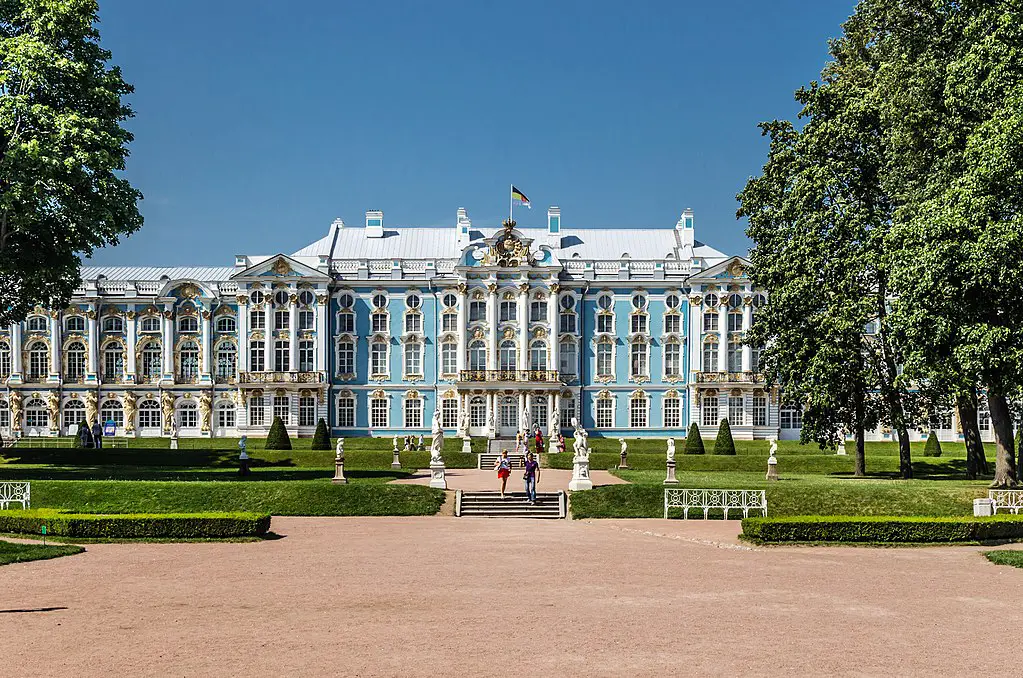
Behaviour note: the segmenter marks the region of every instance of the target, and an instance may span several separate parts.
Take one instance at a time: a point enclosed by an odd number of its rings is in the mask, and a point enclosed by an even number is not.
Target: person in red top
[[[535,429],[535,447],[537,455],[541,454],[543,450],[543,438],[542,433],[538,425]]]
[[[507,450],[503,450],[501,456],[495,465],[498,477],[501,481],[501,497],[504,498],[508,476],[510,476],[511,464],[509,459]]]

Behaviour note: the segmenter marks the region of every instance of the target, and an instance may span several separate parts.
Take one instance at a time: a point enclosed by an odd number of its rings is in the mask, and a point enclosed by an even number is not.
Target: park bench
[[[5,510],[9,508],[9,504],[17,502],[20,503],[22,508],[26,509],[30,508],[30,482],[0,482],[0,509]]]
[[[674,508],[682,508],[684,520],[688,518],[688,511],[692,508],[702,508],[706,520],[710,509],[722,509],[727,521],[729,510],[741,510],[744,517],[748,517],[749,511],[753,509],[761,510],[763,516],[767,516],[767,503],[765,490],[694,489],[665,489],[664,502],[664,517],[668,519],[669,509]]]
[[[1023,505],[1023,491],[1019,490],[989,490],[987,498],[991,501],[992,511],[996,515],[999,509],[1009,510],[1013,513],[1018,514]]]

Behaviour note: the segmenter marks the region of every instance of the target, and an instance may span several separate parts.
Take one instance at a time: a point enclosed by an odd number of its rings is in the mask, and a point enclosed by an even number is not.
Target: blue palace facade
[[[477,229],[461,208],[451,228],[387,227],[382,212],[367,212],[364,225],[352,228],[337,219],[323,238],[292,254],[236,255],[233,267],[85,267],[82,285],[66,310],[38,309],[23,322],[0,332],[0,374],[6,386],[0,406],[0,428],[8,435],[62,435],[81,421],[114,421],[122,436],[264,436],[277,415],[294,435],[311,435],[321,417],[338,436],[428,433],[436,407],[450,436],[510,437],[525,424],[569,431],[574,416],[594,435],[613,437],[683,436],[693,420],[711,437],[726,416],[736,438],[798,437],[799,411],[781,406],[758,372],[759,352],[741,342],[765,296],[749,282],[744,258],[728,256],[696,240],[692,210],[685,211],[674,228],[613,230],[563,228],[559,207],[549,208],[546,228],[519,228],[511,221],[496,229]]]

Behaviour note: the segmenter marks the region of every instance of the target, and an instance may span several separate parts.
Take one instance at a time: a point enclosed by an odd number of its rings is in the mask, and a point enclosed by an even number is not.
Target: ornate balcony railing
[[[260,384],[299,383],[304,384],[321,383],[325,381],[325,376],[323,372],[240,372],[238,379],[239,383],[248,384]]]
[[[693,372],[693,382],[698,383],[727,383],[758,384],[765,383],[764,377],[761,373],[747,372]]]
[[[464,370],[460,372],[460,381],[467,382],[519,382],[542,383],[560,383],[559,374],[557,370]]]

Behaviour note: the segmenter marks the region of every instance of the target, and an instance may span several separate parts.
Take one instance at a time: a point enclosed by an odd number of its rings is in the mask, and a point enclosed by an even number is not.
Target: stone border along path
[[[750,551],[723,547],[738,528],[718,522],[665,524],[663,520],[565,521],[465,521],[420,516],[416,518],[273,518],[280,539],[253,543],[91,544],[83,555],[0,567],[0,651],[6,676],[282,676],[490,676],[833,675],[1005,675],[1007,665],[1005,634],[991,633],[991,619],[1010,629],[1023,626],[1023,571],[986,562],[977,546],[896,549],[776,547]]]
[[[494,470],[465,469],[446,469],[446,478],[449,492],[460,489],[466,491],[499,491],[500,483]],[[537,492],[555,492],[567,489],[572,476],[572,470],[560,469],[540,468],[540,481],[537,487]],[[617,477],[607,471],[593,470],[590,477],[595,486],[617,484],[627,484],[627,481]],[[430,478],[429,469],[416,471],[411,477],[390,481],[395,484],[411,484],[428,485]],[[508,491],[523,492],[522,469],[513,469],[507,485]]]

